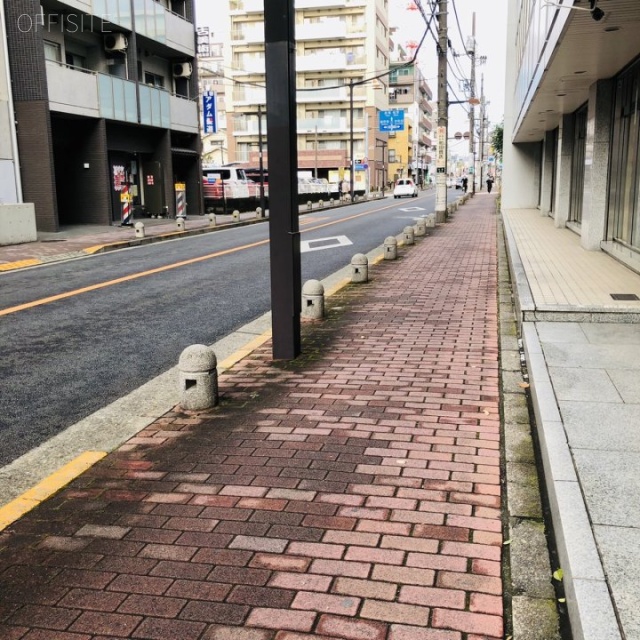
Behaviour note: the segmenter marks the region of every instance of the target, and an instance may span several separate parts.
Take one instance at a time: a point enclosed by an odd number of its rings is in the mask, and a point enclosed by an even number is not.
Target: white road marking
[[[335,248],[338,247],[352,245],[353,243],[346,236],[342,235],[338,236],[318,239],[301,241],[300,245],[301,249],[301,253]]]

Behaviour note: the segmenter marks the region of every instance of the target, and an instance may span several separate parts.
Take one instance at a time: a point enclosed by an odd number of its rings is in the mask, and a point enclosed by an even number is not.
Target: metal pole
[[[446,219],[447,197],[447,165],[448,111],[447,70],[447,0],[439,0],[438,23],[438,44],[437,49],[438,59],[438,146],[436,164],[436,222],[443,223]]]
[[[475,98],[476,66],[476,43],[475,39],[476,29],[476,15],[473,11],[472,18],[472,49],[470,53],[471,61],[471,85],[470,87],[471,97],[469,117],[469,125],[470,129],[469,134],[470,153],[472,154],[473,169],[472,184],[472,193],[476,192],[476,164],[475,141],[475,108],[473,98]]]
[[[484,130],[485,108],[484,85],[484,74],[481,75],[480,112],[479,141],[479,189],[483,191],[484,155]]]
[[[314,147],[315,152],[314,169],[314,178],[317,179],[318,177],[318,128],[316,124],[315,128]]]
[[[297,137],[295,47],[295,13],[294,0],[270,0],[264,4],[266,86],[269,169],[270,213],[269,217],[273,359],[294,359],[300,354],[301,346],[300,323],[301,301],[301,275],[300,242],[297,196]]]
[[[354,151],[354,100],[353,98],[354,82],[351,78],[349,82],[350,100],[350,199],[352,203],[354,199],[354,174],[355,170]]]
[[[258,105],[258,127],[259,149],[259,163],[260,185],[259,194],[260,206],[263,217],[265,214],[265,203],[264,180],[263,148],[262,121],[262,105]]]

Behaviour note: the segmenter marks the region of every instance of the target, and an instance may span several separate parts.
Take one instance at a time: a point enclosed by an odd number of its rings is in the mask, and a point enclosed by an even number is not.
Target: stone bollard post
[[[302,301],[301,318],[310,320],[321,319],[324,317],[324,286],[317,280],[309,280],[302,286]]]
[[[324,208],[324,202],[322,199],[318,201],[318,204],[319,208]]]
[[[135,235],[136,238],[144,238],[145,236],[145,226],[143,222],[140,221],[135,223],[134,227]]]
[[[216,217],[214,213],[210,213],[208,216],[209,222],[209,226],[211,227],[215,227],[216,225]]]
[[[415,235],[418,237],[427,235],[426,234],[426,221],[422,218],[421,218],[417,220],[415,227]]]
[[[232,221],[235,223],[240,222],[240,214],[239,210],[234,210],[232,214]]]
[[[312,201],[307,201],[307,208],[309,211],[312,210],[313,205]]]
[[[427,228],[435,228],[436,226],[436,214],[434,213],[430,213],[425,216],[426,220],[426,224]]]
[[[185,222],[184,218],[181,217],[176,219],[176,223],[178,231],[184,231],[185,227]]]
[[[180,404],[185,410],[198,411],[208,409],[217,405],[218,399],[217,357],[211,348],[201,344],[196,344],[188,347],[181,353],[178,366],[179,383],[181,398]]]
[[[351,283],[359,283],[368,282],[368,258],[363,254],[354,254],[351,260]]]
[[[329,203],[332,208],[334,205],[334,199],[332,198],[330,198]]]
[[[395,237],[391,236],[385,238],[383,248],[384,246],[384,260],[395,260],[397,257],[397,241]]]
[[[259,219],[263,219],[263,212],[261,207],[257,207],[256,210],[256,218]]]
[[[415,244],[414,229],[410,226],[406,226],[403,231],[403,238],[405,245],[411,245]]]

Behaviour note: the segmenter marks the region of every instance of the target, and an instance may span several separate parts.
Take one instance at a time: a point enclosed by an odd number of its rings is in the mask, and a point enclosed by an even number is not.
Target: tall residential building
[[[356,190],[368,184],[371,188],[381,187],[384,179],[383,158],[387,135],[378,131],[379,111],[388,108],[387,77],[373,78],[388,71],[389,55],[388,0],[297,0],[295,24],[296,48],[298,152],[299,169],[334,182],[346,176],[352,159],[355,163]],[[226,107],[229,159],[256,167],[258,163],[258,107],[266,108],[263,0],[227,0],[230,19],[229,41],[225,43],[224,73],[228,80]],[[354,158],[349,158],[353,135]],[[353,95],[353,115],[351,111],[351,91]]]
[[[405,130],[389,134],[389,180],[395,180],[401,177],[412,177],[417,184],[423,184],[427,182],[431,153],[432,110],[429,102],[432,98],[432,93],[417,63],[411,62],[411,58],[403,53],[401,47],[399,59],[392,62],[389,80],[389,108],[404,110]]]
[[[539,208],[542,214],[552,216],[557,227],[570,229],[580,236],[582,247],[588,250],[603,250],[640,272],[640,88],[640,3],[634,0],[605,0],[547,4],[534,0],[509,0],[502,207],[506,209]]]
[[[34,203],[39,231],[57,231],[61,225],[82,223],[105,224],[120,221],[128,199],[131,210],[152,214],[175,213],[175,183],[186,185],[188,211],[202,211],[202,201],[195,50],[194,0],[4,0],[7,23],[7,39],[12,78],[24,198]]]

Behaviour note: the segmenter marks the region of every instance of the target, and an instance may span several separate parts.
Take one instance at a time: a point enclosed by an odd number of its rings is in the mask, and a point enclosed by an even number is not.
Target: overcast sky
[[[504,85],[506,45],[506,24],[507,0],[449,0],[448,23],[449,39],[455,52],[464,54],[464,45],[461,39],[460,30],[465,40],[472,34],[472,15],[476,13],[476,55],[488,57],[485,65],[477,65],[477,85],[479,94],[480,82],[483,74],[486,100],[490,103],[487,107],[487,114],[491,124],[502,122],[504,107]],[[412,41],[419,41],[425,29],[424,21],[418,12],[407,10],[412,0],[390,0],[390,24],[399,26],[399,40],[402,45]],[[428,34],[419,56],[419,63],[432,89],[434,100],[437,99],[437,61],[435,41]],[[227,16],[222,16],[218,0],[196,0],[197,26],[207,26],[216,34],[216,25],[228,20]],[[468,117],[460,106],[451,105],[450,110],[450,131],[468,131]],[[457,58],[460,67],[460,71],[453,65],[457,75],[468,78],[470,73],[470,62],[466,55]],[[455,76],[449,70],[449,83],[459,98],[463,99],[463,93]],[[433,31],[437,33],[437,19],[432,22]],[[426,10],[430,2],[422,0],[423,6]],[[460,31],[456,19],[454,5],[459,19]],[[457,100],[450,92],[449,100]]]

